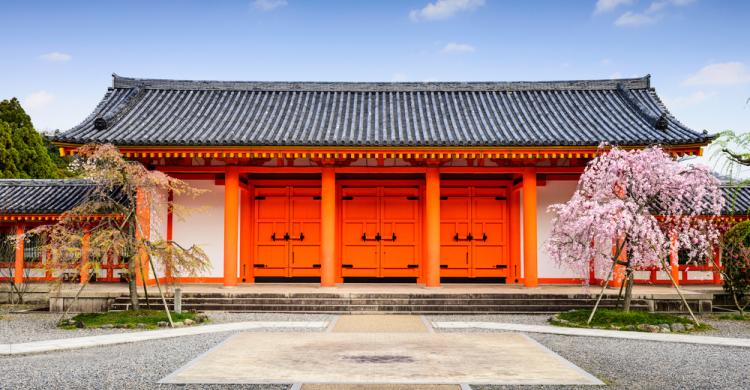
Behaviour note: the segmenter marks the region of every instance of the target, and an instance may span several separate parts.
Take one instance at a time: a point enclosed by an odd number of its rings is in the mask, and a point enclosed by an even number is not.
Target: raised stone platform
[[[313,284],[255,284],[226,288],[219,285],[201,284],[182,285],[183,297],[182,305],[184,310],[252,312],[343,313],[367,314],[374,313],[448,314],[529,313],[550,313],[593,306],[598,290],[593,288],[587,290],[579,286],[546,285],[535,288],[526,288],[514,285],[461,284],[430,288],[409,284],[347,284],[326,288]],[[72,311],[126,310],[130,304],[125,285],[91,284],[81,295]],[[652,286],[635,286],[633,294],[633,308],[639,310],[670,312],[680,312],[684,311],[678,295],[672,287]],[[721,291],[717,288],[684,287],[683,292],[695,312],[710,312],[713,294]],[[64,310],[73,300],[77,286],[69,285],[61,292],[50,295],[50,311]],[[614,307],[618,289],[608,289],[602,303],[602,307]],[[150,286],[148,302],[153,306],[161,305],[156,288]],[[169,305],[173,303],[171,288],[166,294]],[[141,301],[145,304],[146,298],[141,294]]]

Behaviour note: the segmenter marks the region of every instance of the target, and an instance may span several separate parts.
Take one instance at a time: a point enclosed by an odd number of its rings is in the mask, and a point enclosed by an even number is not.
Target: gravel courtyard
[[[747,375],[747,363],[750,359],[750,349],[614,339],[573,337],[569,336],[528,334],[533,338],[603,381],[612,389],[729,388],[750,388],[750,379]],[[228,332],[79,350],[36,355],[0,358],[0,365],[3,369],[2,388],[133,388],[140,389],[163,388],[198,388],[194,386],[163,385],[156,382],[233,334]],[[214,322],[253,320],[328,320],[331,316],[308,315],[212,313]],[[519,316],[498,315],[494,316],[429,316],[430,320],[496,321],[503,322],[544,323],[546,316]],[[737,326],[736,335],[726,334],[720,335],[734,337],[748,333],[747,326]],[[250,388],[284,389],[288,387],[263,385]],[[478,389],[513,388],[504,386],[474,386]],[[240,386],[210,386],[207,388],[240,388]],[[573,388],[548,386],[544,388]]]

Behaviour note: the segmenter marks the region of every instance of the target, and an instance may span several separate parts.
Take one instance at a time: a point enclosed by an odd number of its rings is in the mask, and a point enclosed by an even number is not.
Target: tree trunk
[[[139,305],[138,292],[136,284],[136,280],[135,258],[131,257],[128,262],[128,272],[130,276],[128,280],[130,300],[131,302],[131,310],[139,310]]]
[[[740,316],[744,317],[744,305],[741,305],[738,298],[737,294],[733,291],[732,293],[732,297],[736,307],[738,310],[740,314]]]
[[[623,306],[623,311],[627,313],[630,309],[632,297],[632,291],[634,280],[634,275],[633,270],[629,268],[627,271],[625,282],[626,284],[625,290],[625,294]]]

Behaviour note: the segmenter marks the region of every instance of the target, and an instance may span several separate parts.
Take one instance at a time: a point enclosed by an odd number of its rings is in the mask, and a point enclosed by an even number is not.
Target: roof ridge
[[[78,179],[74,178],[68,179],[19,179],[16,178],[12,179],[0,179],[0,186],[40,186],[44,185],[51,186],[91,186],[95,184],[93,181],[86,179]]]
[[[570,90],[616,90],[620,84],[627,89],[650,89],[650,75],[636,78],[580,80],[538,81],[479,81],[457,82],[362,82],[286,81],[229,81],[158,79],[125,77],[113,74],[113,88],[128,88],[190,90],[239,90],[262,91],[324,91],[382,92],[458,91],[509,91]]]

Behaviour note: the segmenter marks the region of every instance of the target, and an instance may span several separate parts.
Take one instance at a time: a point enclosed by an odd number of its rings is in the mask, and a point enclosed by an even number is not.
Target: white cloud
[[[616,26],[625,27],[631,27],[652,24],[659,20],[661,18],[658,16],[651,15],[644,13],[635,13],[630,11],[629,10],[616,19],[615,24]]]
[[[51,62],[67,62],[71,60],[72,56],[69,54],[61,52],[56,51],[44,54],[39,57],[43,60]]]
[[[429,3],[424,7],[420,9],[415,9],[410,12],[409,16],[412,21],[433,20],[443,20],[451,17],[460,12],[469,11],[479,8],[485,4],[485,0],[437,0],[433,3]]]
[[[610,75],[610,78],[615,79],[619,79],[623,77],[622,73],[617,71]]]
[[[694,2],[694,0],[655,0],[642,12],[638,12],[628,11],[622,14],[615,22],[615,26],[628,27],[632,27],[646,25],[655,23],[660,20],[671,6],[678,7],[688,5]]]
[[[714,92],[697,91],[687,96],[683,96],[675,98],[669,99],[668,98],[666,102],[668,107],[673,108],[682,108],[694,106],[699,104],[716,95],[716,93]]]
[[[44,90],[39,90],[41,91],[34,92],[22,99],[22,105],[28,112],[33,113],[42,110],[47,107],[55,100],[55,96]]]
[[[597,14],[604,13],[612,11],[622,5],[628,5],[633,3],[633,0],[598,0],[596,3],[594,13]]]
[[[254,0],[252,4],[254,8],[263,11],[271,11],[277,8],[282,7],[288,5],[287,0]]]
[[[447,44],[441,49],[441,53],[448,54],[454,54],[471,53],[476,51],[475,47],[471,45],[463,43],[454,43],[452,42]]]
[[[695,86],[729,86],[745,84],[750,82],[750,69],[741,62],[727,62],[725,63],[716,63],[705,66],[695,73],[688,77],[683,83],[684,85]]]

